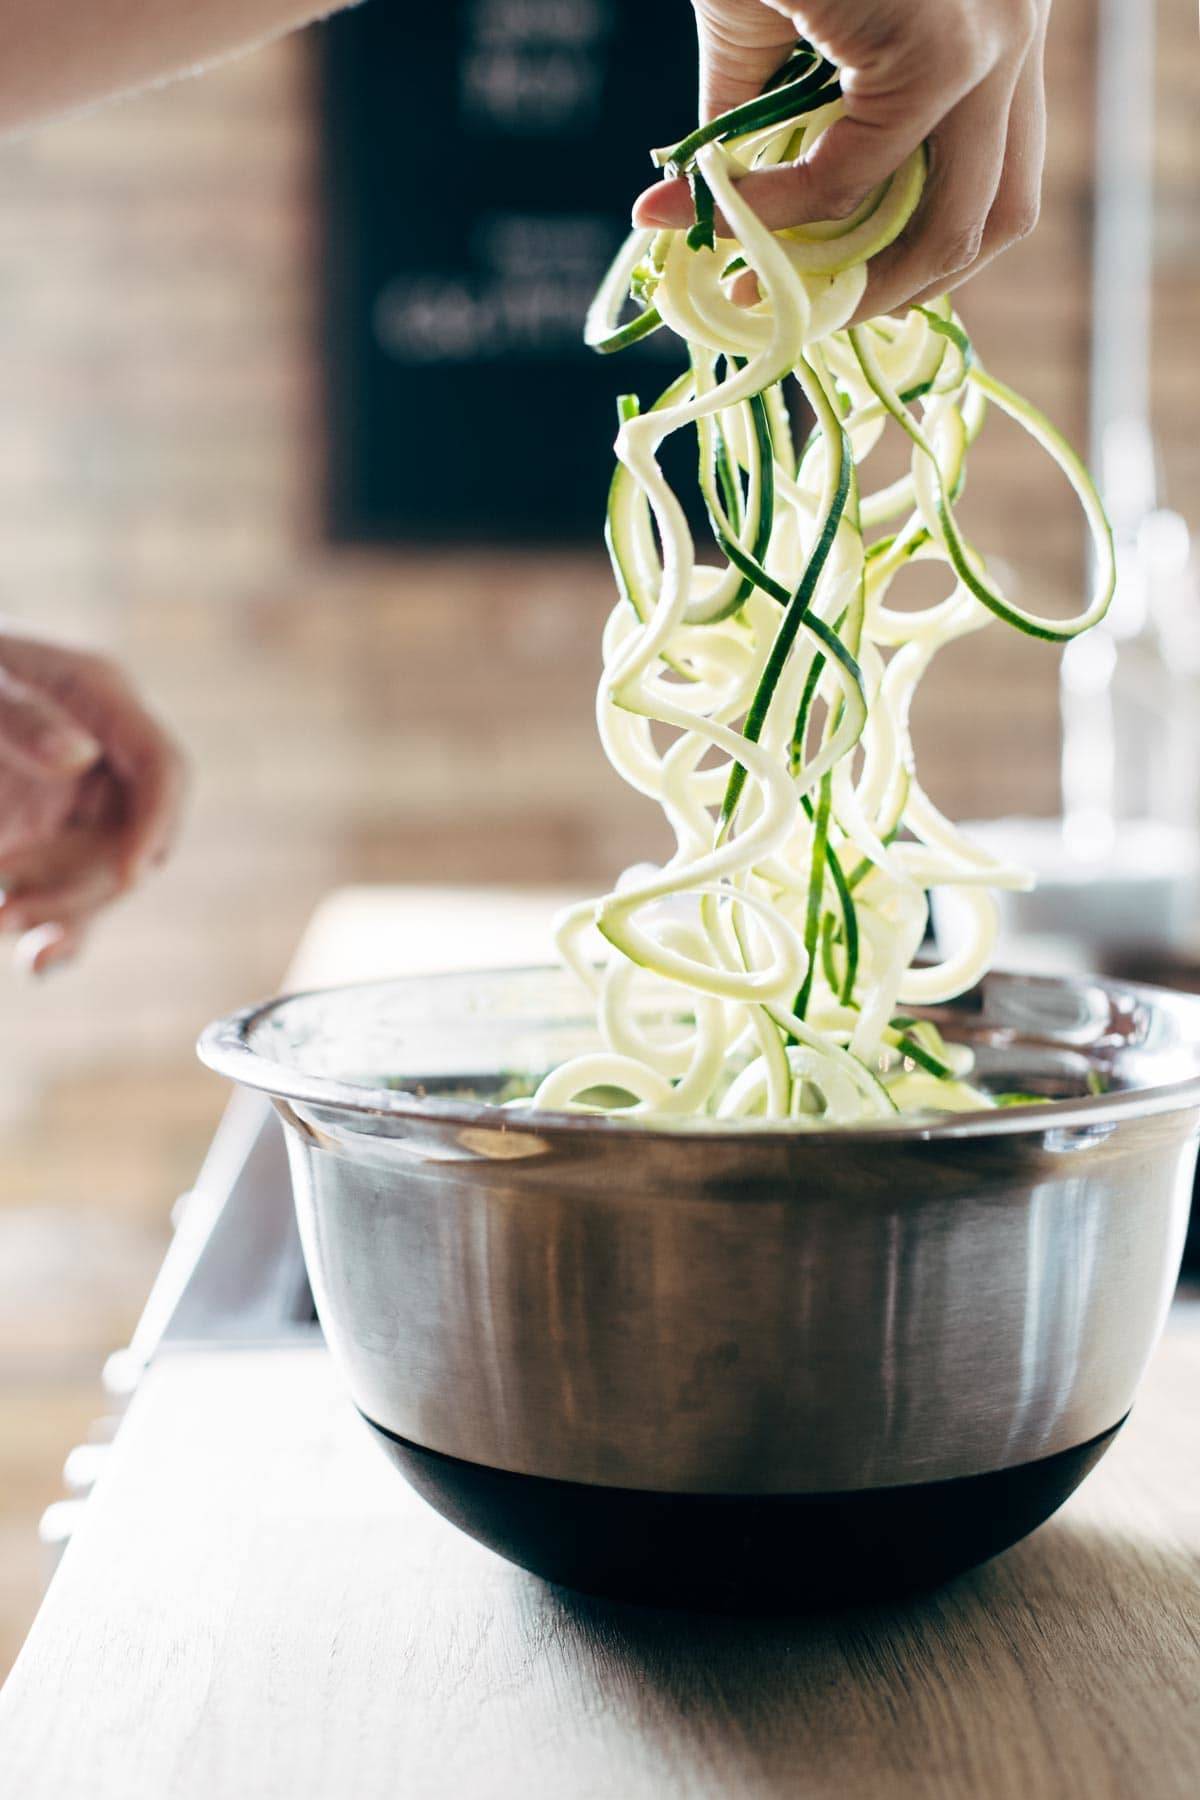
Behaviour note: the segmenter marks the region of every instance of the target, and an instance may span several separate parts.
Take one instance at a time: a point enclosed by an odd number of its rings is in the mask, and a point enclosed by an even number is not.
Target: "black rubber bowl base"
[[[511,1562],[555,1583],[609,1599],[710,1611],[789,1612],[875,1602],[938,1586],[1015,1544],[1054,1513],[1102,1457],[1122,1424],[1075,1448],[1003,1471],[922,1484],[837,1493],[761,1496],[674,1494],[597,1486],[506,1472],[450,1457],[397,1437],[368,1420],[391,1460],[417,1492],[446,1519]]]

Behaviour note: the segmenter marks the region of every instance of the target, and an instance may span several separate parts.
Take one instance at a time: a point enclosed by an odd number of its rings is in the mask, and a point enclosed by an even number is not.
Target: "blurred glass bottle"
[[[1080,854],[1107,853],[1121,822],[1151,819],[1190,830],[1200,829],[1200,583],[1190,531],[1181,514],[1155,505],[1154,456],[1147,428],[1138,421],[1109,425],[1102,446],[1102,480],[1113,525],[1118,582],[1112,608],[1103,625],[1067,646],[1062,667],[1064,819],[1068,838]]]

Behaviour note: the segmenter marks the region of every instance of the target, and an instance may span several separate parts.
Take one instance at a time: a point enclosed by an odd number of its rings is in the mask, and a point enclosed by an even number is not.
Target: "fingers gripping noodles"
[[[1082,463],[1038,412],[981,369],[948,300],[848,327],[864,293],[867,260],[899,235],[920,199],[925,155],[920,150],[848,219],[771,233],[738,197],[738,178],[751,169],[803,154],[839,114],[836,70],[802,48],[770,91],[657,157],[692,180],[698,223],[688,231],[633,234],[589,314],[588,341],[609,351],[665,326],[686,342],[689,367],[646,410],[623,398],[606,534],[620,598],[605,629],[597,715],[604,749],[621,776],[663,808],[676,848],[661,871],[631,871],[607,897],[569,910],[559,921],[560,952],[594,994],[603,1049],[562,1064],[541,1083],[534,1106],[849,1124],[914,1110],[974,1108],[990,1102],[968,1082],[969,1056],[903,1010],[953,998],[985,973],[995,936],[994,888],[1027,886],[1026,876],[973,848],[925,796],[915,771],[907,721],[915,687],[941,646],[997,621],[1060,643],[1103,617],[1114,585],[1111,539],[1099,499]],[[1096,590],[1085,611],[1069,622],[1035,616],[1004,595],[955,518],[969,452],[991,404],[1010,415],[1061,468],[1080,500],[1095,543]],[[683,507],[658,464],[665,438],[690,432],[720,564],[699,563]],[[949,574],[949,595],[920,611],[889,605],[890,584],[912,559],[937,559]],[[951,890],[960,932],[936,964],[916,966],[931,888]],[[901,433],[910,457],[904,477],[871,489],[871,458],[884,435]],[[787,386],[795,382],[816,424],[798,449]],[[729,288],[748,269],[757,280],[757,304],[735,304]],[[585,947],[594,923],[607,943],[607,960],[598,967]],[[629,291],[641,309],[629,325],[617,323]],[[733,235],[715,236],[715,208]]]

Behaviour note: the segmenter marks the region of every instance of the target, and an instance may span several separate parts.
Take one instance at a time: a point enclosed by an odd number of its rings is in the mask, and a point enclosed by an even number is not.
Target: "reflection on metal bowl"
[[[210,1027],[200,1052],[212,1068],[271,1095],[285,1120],[302,1238],[323,1330],[358,1407],[409,1479],[446,1517],[528,1568],[585,1589],[668,1603],[785,1607],[895,1591],[944,1579],[1017,1540],[1055,1509],[1100,1456],[1125,1416],[1162,1325],[1179,1264],[1200,1128],[1200,1000],[1111,982],[999,976],[934,1016],[948,1035],[972,1044],[983,1085],[1043,1093],[1052,1102],[835,1132],[698,1122],[669,1128],[611,1117],[505,1111],[487,1100],[589,1043],[593,1028],[574,982],[553,970],[399,980],[282,999]]]

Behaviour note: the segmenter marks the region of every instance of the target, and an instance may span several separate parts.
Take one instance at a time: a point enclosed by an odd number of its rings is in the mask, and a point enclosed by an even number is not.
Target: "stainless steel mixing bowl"
[[[398,980],[277,1000],[210,1027],[200,1053],[214,1070],[270,1094],[286,1124],[304,1250],[325,1335],[358,1407],[412,1483],[456,1523],[518,1562],[571,1585],[638,1599],[725,1605],[788,1605],[890,1591],[941,1580],[1015,1541],[1054,1510],[1098,1458],[1127,1414],[1166,1313],[1183,1245],[1200,1122],[1200,1000],[1117,983],[995,975],[958,1004],[930,1012],[949,1036],[972,1044],[983,1085],[1048,1095],[1052,1103],[836,1132],[704,1123],[664,1129],[615,1118],[502,1110],[493,1102],[595,1039],[577,984],[553,970]]]

